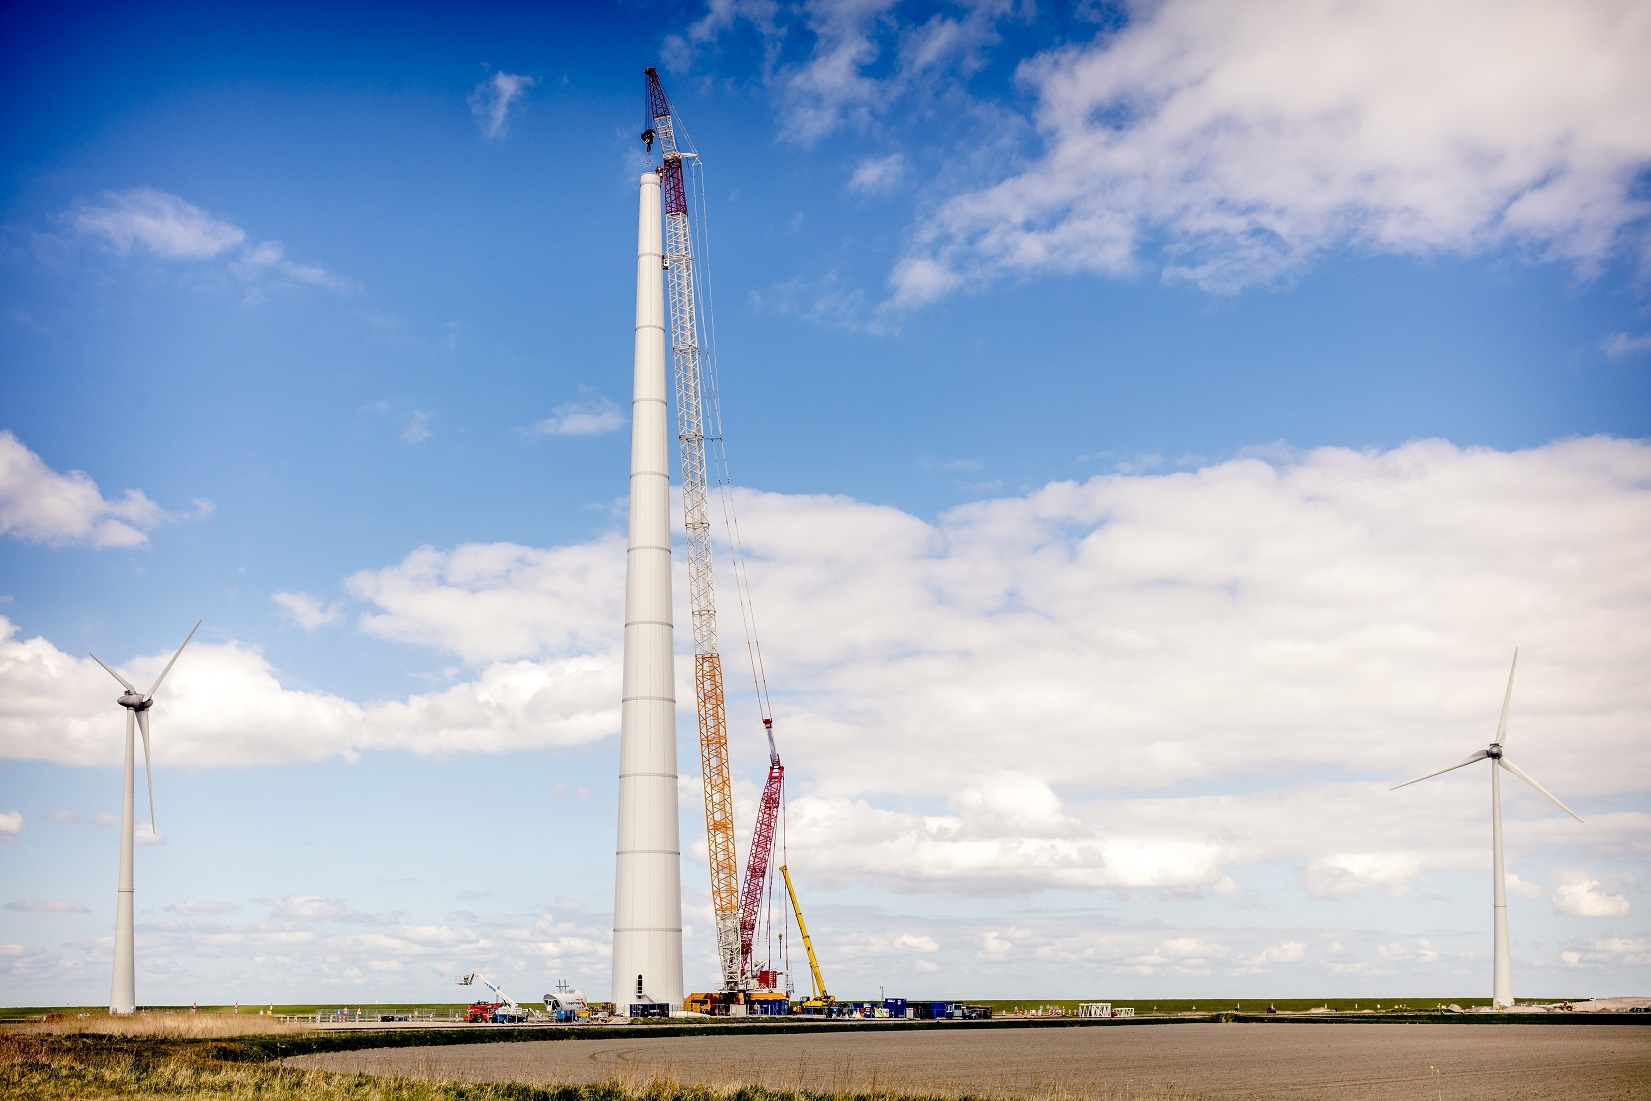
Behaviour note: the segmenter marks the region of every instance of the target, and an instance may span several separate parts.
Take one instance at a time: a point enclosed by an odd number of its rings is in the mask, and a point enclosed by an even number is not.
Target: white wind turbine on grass
[[[1479,750],[1460,761],[1395,786],[1393,790],[1487,759],[1491,760],[1491,804],[1492,814],[1494,959],[1493,1004],[1495,1008],[1508,1008],[1514,1005],[1511,975],[1511,960],[1508,926],[1500,783],[1501,770],[1505,770],[1522,780],[1578,821],[1583,820],[1505,756],[1511,694],[1518,653],[1516,647],[1495,737],[1487,749]]]
[[[199,620],[147,692],[142,694],[126,679],[94,654],[89,655],[127,689],[116,701],[126,710],[123,806],[121,824],[121,846],[117,900],[117,925],[114,946],[114,963],[110,1002],[110,1013],[125,1015],[135,1012],[135,964],[133,886],[135,777],[134,725],[141,730],[151,813],[151,830],[155,830],[152,776],[150,765],[150,732],[148,716],[155,693],[200,625]]]

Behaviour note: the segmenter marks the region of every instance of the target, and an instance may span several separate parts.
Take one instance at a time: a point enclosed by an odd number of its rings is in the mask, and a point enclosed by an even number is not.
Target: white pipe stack
[[[668,421],[660,177],[650,171],[641,176],[638,253],[628,557],[625,615],[613,957],[613,1000],[617,1015],[629,1015],[633,1003],[663,1003],[680,1013],[683,995],[680,858],[679,844],[671,584]]]

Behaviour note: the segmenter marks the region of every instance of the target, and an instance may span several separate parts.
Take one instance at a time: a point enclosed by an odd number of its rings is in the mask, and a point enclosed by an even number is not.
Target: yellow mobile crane
[[[801,1005],[804,1013],[828,1012],[835,1000],[827,991],[807,927],[802,914],[787,866],[781,865],[780,869],[798,925],[809,963],[814,996]]]

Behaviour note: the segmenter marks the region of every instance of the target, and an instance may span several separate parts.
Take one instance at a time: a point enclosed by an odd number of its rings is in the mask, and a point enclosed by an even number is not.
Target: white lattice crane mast
[[[670,105],[654,68],[646,70],[651,129],[643,138],[660,146],[666,253],[665,260],[673,360],[694,653],[695,684],[713,908],[724,989],[732,991],[741,987],[740,907],[725,703],[715,604],[702,376],[692,233],[683,160],[697,157],[691,148],[679,148]]]

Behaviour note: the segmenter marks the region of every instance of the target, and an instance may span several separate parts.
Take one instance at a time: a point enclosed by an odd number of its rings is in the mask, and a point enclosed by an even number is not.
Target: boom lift
[[[456,980],[458,985],[470,986],[478,983],[490,990],[494,997],[492,1003],[479,999],[466,1007],[465,1022],[470,1023],[522,1023],[528,1020],[529,1012],[513,1000],[498,987],[479,972],[472,972]]]

